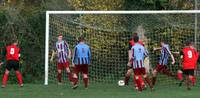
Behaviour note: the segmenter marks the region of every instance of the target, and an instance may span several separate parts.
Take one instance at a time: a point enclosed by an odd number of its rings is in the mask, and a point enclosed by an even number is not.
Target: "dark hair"
[[[84,37],[82,36],[81,35],[78,39],[79,43],[80,42],[84,41]]]
[[[138,33],[134,33],[133,35],[133,39],[135,36],[138,36]]]
[[[61,34],[62,33],[58,34],[58,38],[60,36],[64,36]]]
[[[139,40],[139,37],[138,36],[134,36],[133,39],[136,44]]]
[[[167,41],[163,39],[161,39],[160,42],[162,42],[166,44],[167,44]]]
[[[11,40],[11,42],[12,44],[17,43],[18,43],[18,39],[15,38]]]
[[[191,41],[186,41],[186,45],[188,46],[193,45],[193,42]]]

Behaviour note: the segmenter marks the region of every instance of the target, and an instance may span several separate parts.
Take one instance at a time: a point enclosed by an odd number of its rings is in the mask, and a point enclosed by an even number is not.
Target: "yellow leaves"
[[[124,0],[72,0],[68,3],[76,10],[116,10],[121,9],[123,4],[124,4]]]

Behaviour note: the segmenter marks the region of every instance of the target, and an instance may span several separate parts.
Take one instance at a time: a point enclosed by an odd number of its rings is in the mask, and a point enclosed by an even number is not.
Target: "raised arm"
[[[169,48],[166,48],[167,52],[170,54],[172,61],[173,66],[175,64],[175,60],[174,57]]]
[[[163,49],[160,47],[156,47],[158,48],[154,47],[153,50],[153,51],[157,51]]]

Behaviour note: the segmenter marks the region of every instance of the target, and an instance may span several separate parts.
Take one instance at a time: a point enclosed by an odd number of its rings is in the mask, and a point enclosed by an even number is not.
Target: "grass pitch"
[[[152,92],[148,89],[144,91],[141,93],[138,92],[133,89],[133,86],[129,85],[129,86],[120,87],[116,85],[112,84],[91,84],[87,90],[82,87],[84,86],[80,85],[76,90],[71,89],[71,85],[56,85],[51,84],[47,86],[36,84],[25,84],[24,88],[19,88],[18,85],[14,85],[8,84],[6,88],[0,88],[0,98],[200,98],[200,88],[199,86],[193,87],[191,91],[186,91],[185,86],[179,87],[177,85],[169,86],[159,86],[155,87],[155,91]]]

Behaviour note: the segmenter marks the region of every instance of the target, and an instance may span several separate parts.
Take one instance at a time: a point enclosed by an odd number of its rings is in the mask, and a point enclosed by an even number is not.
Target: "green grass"
[[[182,87],[172,86],[156,87],[155,91],[152,92],[148,89],[144,91],[141,93],[139,93],[133,90],[133,87],[129,86],[119,87],[117,85],[105,84],[106,85],[98,84],[91,84],[89,88],[89,89],[86,90],[82,87],[84,86],[79,86],[79,88],[73,91],[69,85],[52,85],[52,84],[47,86],[34,84],[27,84],[22,88],[20,88],[16,85],[12,85],[8,84],[6,88],[0,88],[0,98],[200,98],[200,88],[198,87],[193,87],[191,91],[187,91],[184,86]]]

